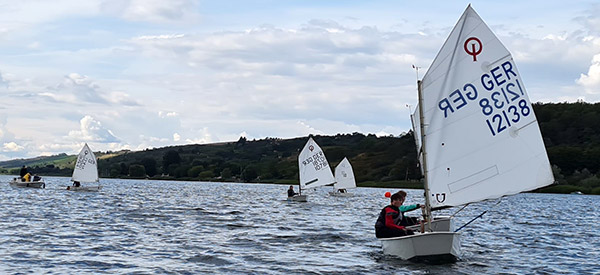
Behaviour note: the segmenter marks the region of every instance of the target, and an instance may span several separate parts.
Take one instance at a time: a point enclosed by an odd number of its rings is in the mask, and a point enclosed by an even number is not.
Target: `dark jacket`
[[[376,231],[380,230],[385,227],[392,229],[397,229],[401,230],[405,229],[404,226],[400,226],[398,225],[402,219],[402,213],[399,208],[392,205],[388,205],[382,209],[375,225]]]
[[[22,178],[28,173],[28,169],[26,167],[22,167],[20,171],[20,177]]]

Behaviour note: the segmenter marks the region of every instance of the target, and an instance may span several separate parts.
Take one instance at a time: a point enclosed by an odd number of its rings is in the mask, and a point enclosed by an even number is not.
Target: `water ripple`
[[[456,224],[460,226],[484,211],[488,213],[461,231],[463,255],[456,263],[436,265],[410,262],[383,255],[380,244],[374,237],[373,225],[381,208],[389,202],[382,194],[390,190],[362,188],[352,191],[356,196],[345,198],[327,196],[327,188],[309,193],[309,203],[288,202],[285,198],[287,186],[274,185],[101,179],[103,190],[97,193],[77,193],[64,190],[69,178],[48,178],[47,189],[13,189],[6,183],[12,178],[4,176],[1,180],[0,231],[0,274],[71,274],[193,274],[206,273],[231,274],[407,274],[595,274],[600,270],[597,260],[600,256],[599,196],[534,194],[521,194],[503,199],[500,205],[493,207],[496,202],[481,202],[468,207],[456,217]],[[408,203],[420,203],[421,190],[408,190]],[[446,209],[441,214],[452,214],[453,209]]]

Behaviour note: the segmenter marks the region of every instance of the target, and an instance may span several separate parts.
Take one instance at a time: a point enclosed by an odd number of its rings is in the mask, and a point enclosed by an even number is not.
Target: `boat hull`
[[[67,185],[66,190],[73,191],[92,192],[96,192],[101,190],[102,186],[98,186],[100,185],[96,186],[81,186],[77,187],[73,186],[68,186]]]
[[[296,195],[292,197],[288,197],[287,200],[290,201],[303,202],[307,202],[307,195]]]
[[[380,238],[384,254],[398,257],[404,260],[417,260],[438,259],[455,260],[461,255],[460,244],[460,233],[452,232],[427,232],[425,233],[417,233],[408,236],[389,238]]]
[[[26,188],[45,188],[45,182],[41,181],[25,182],[13,179],[9,184],[13,187]]]
[[[432,222],[431,227],[431,231],[436,232],[449,232],[454,231],[454,223],[450,216],[437,216],[439,217],[434,217],[434,219]],[[421,231],[420,226],[420,225],[415,225],[411,226],[406,227],[416,232]],[[427,224],[425,224],[425,225],[428,230]]]

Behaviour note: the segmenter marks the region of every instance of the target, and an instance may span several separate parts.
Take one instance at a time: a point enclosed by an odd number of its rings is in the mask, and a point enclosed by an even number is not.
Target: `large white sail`
[[[88,182],[98,182],[98,176],[97,161],[95,156],[86,143],[80,152],[78,156],[77,161],[75,165],[71,181]]]
[[[305,145],[298,158],[299,166],[300,188],[303,189],[318,187],[333,183],[335,181],[327,160],[322,150],[311,137]]]
[[[334,189],[338,190],[341,189],[349,189],[356,188],[355,178],[352,167],[350,163],[346,157],[335,167],[335,179],[336,183],[334,185]]]
[[[424,130],[425,147],[427,166],[427,189],[432,207],[453,206],[519,193],[548,185],[554,181],[550,165],[534,112],[517,67],[509,52],[474,10],[469,5],[454,28],[422,80],[422,102]]]

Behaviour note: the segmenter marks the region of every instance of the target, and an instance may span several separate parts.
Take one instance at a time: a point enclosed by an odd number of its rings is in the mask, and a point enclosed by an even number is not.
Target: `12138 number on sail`
[[[493,136],[502,132],[520,121],[521,117],[527,117],[531,112],[531,110],[527,103],[526,99],[521,99],[517,105],[510,105],[507,109],[493,115],[490,119],[486,119],[486,122]]]

